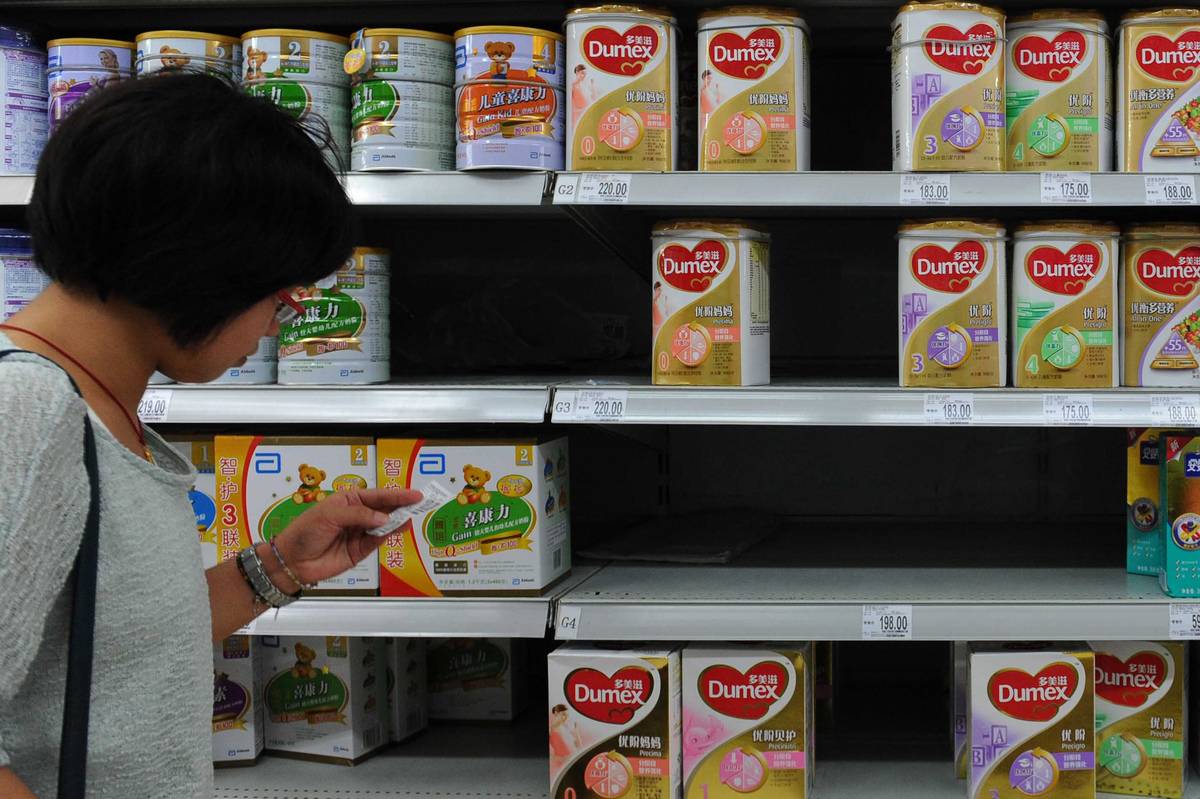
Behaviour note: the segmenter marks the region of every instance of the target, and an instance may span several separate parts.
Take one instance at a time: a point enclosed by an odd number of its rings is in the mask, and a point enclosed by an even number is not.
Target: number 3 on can
[[[913,362],[912,365],[911,373],[916,374],[924,373],[924,363],[923,356],[918,353],[913,353],[911,356]]]
[[[935,155],[938,151],[938,141],[936,136],[926,136],[923,138],[924,144],[924,149],[923,154],[927,156]]]

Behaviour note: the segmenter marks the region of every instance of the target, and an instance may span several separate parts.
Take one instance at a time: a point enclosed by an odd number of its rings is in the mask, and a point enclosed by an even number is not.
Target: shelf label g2
[[[631,176],[627,174],[599,173],[584,173],[580,178],[575,202],[581,204],[627,204],[630,198]]]

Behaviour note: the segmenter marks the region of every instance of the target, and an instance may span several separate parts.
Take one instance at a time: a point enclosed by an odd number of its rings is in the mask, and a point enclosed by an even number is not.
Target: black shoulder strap
[[[72,597],[65,698],[59,759],[58,799],[83,799],[86,792],[86,771],[93,659],[99,533],[100,491],[98,460],[94,431],[89,415],[84,414],[84,461],[90,488],[89,505],[82,541],[71,572]],[[0,351],[0,359],[11,354],[25,351],[12,349]],[[77,385],[71,380],[72,387],[80,394]]]

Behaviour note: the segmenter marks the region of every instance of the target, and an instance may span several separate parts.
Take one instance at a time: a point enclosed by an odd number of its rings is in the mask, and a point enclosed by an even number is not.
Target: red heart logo
[[[720,714],[734,718],[754,720],[761,719],[768,713],[772,705],[784,696],[789,682],[789,674],[784,666],[776,662],[764,661],[743,672],[729,665],[717,665],[709,667],[702,671],[698,678],[697,686],[699,694],[705,703]]]
[[[1030,251],[1025,260],[1026,273],[1035,284],[1050,292],[1066,295],[1078,295],[1083,291],[1089,281],[1097,275],[1101,267],[1102,257],[1100,250],[1095,244],[1085,242],[1075,246],[1065,253],[1053,246],[1039,246]]]
[[[1158,34],[1150,34],[1141,38],[1135,45],[1135,58],[1138,65],[1145,73],[1153,77],[1172,82],[1187,82],[1191,80],[1200,66],[1200,31],[1193,30],[1183,33],[1173,41],[1168,37]]]
[[[590,668],[578,669],[568,674],[564,686],[568,701],[574,709],[586,717],[601,722],[615,725],[628,723],[639,709],[649,700],[654,685],[654,675],[645,669],[634,666],[627,666],[618,670],[610,677],[595,669]]]
[[[595,67],[605,72],[623,76],[635,76],[641,73],[646,64],[654,58],[659,44],[659,36],[654,28],[644,24],[631,27],[623,34],[605,26],[591,28],[584,35],[582,45],[584,57]]]
[[[1191,295],[1200,279],[1200,247],[1193,246],[1185,248],[1175,255],[1161,249],[1154,248],[1139,253],[1136,258],[1135,273],[1139,281],[1150,290],[1163,295],[1178,297],[1186,297]]]
[[[1040,35],[1032,34],[1020,38],[1012,47],[1012,61],[1019,71],[1037,80],[1052,82],[1061,82],[1070,77],[1072,70],[1082,62],[1087,50],[1086,36],[1077,31],[1064,31],[1049,42]]]
[[[658,257],[658,271],[666,282],[677,289],[693,292],[705,292],[722,271],[727,262],[727,251],[723,244],[714,240],[704,240],[690,249],[678,244],[671,244],[663,248]]]
[[[1096,695],[1112,703],[1129,707],[1141,707],[1153,693],[1163,685],[1168,672],[1167,662],[1156,652],[1144,651],[1136,654],[1125,661],[1108,653],[1097,652],[1095,656],[1096,663],[1095,686]]]
[[[986,264],[986,251],[982,243],[972,240],[961,241],[949,251],[939,245],[925,244],[915,248],[910,259],[910,268],[915,278],[924,285],[936,291],[950,293],[963,293],[969,288],[973,279],[981,274]]]
[[[988,696],[994,706],[1008,716],[1025,721],[1044,722],[1053,719],[1061,706],[1071,699],[1079,686],[1079,674],[1071,664],[1059,662],[1050,664],[1034,675],[1019,669],[1004,669],[994,674],[988,684]]]
[[[755,79],[764,75],[768,68],[778,57],[782,49],[782,37],[775,28],[763,27],[755,30],[745,37],[730,31],[722,32],[713,37],[709,44],[709,60],[716,69],[722,73],[738,79]]]
[[[952,26],[943,24],[931,27],[925,36],[925,51],[930,60],[944,68],[957,73],[971,75],[979,74],[995,53],[998,34],[995,28],[988,23],[980,22],[968,29],[965,33]]]

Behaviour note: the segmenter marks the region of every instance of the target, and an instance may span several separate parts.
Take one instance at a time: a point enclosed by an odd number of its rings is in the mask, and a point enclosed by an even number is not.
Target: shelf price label
[[[950,188],[949,177],[944,175],[908,174],[901,175],[899,201],[900,205],[950,205]]]
[[[913,628],[913,616],[912,605],[862,605],[862,640],[911,640]]]
[[[1200,640],[1200,604],[1194,603],[1169,603],[1169,640]]]
[[[1176,395],[1152,395],[1151,400],[1151,419],[1154,426],[1193,426],[1200,425],[1200,395],[1192,394],[1178,394]]]
[[[551,418],[554,422],[618,423],[622,421],[628,406],[628,389],[585,389],[583,390],[556,392],[553,402]]]
[[[147,389],[139,402],[137,410],[138,417],[144,422],[149,423],[166,421],[173,396],[173,389]]]
[[[1042,172],[1041,177],[1041,203],[1046,204],[1065,204],[1092,203],[1092,197],[1091,174],[1086,172]]]
[[[571,204],[575,202],[578,192],[580,180],[580,176],[567,173],[560,173],[555,175],[555,186],[553,198],[553,204]]]
[[[575,200],[576,204],[625,204],[629,202],[630,194],[631,175],[627,174],[603,173],[584,173],[580,178]]]
[[[925,395],[924,416],[926,424],[941,425],[970,425],[974,423],[975,416],[974,409],[974,393],[931,393]]]
[[[578,636],[582,618],[582,608],[577,606],[564,605],[559,607],[555,628],[555,637],[559,640],[575,640]]]
[[[1094,413],[1093,398],[1091,394],[1048,394],[1043,396],[1043,412],[1045,424],[1052,426],[1089,426],[1093,424]]]
[[[1150,205],[1196,205],[1197,201],[1194,176],[1189,175],[1146,175],[1144,179],[1145,195],[1145,204]]]

